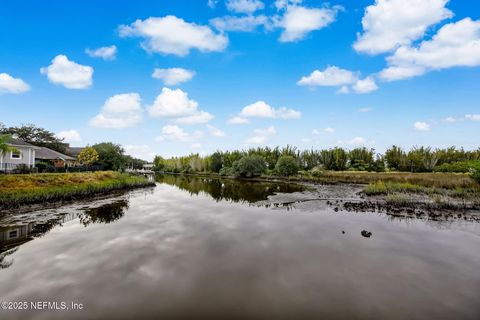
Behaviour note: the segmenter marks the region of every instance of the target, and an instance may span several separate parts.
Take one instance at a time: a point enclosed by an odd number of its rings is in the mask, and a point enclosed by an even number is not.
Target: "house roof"
[[[85,147],[67,147],[66,152],[67,154],[72,156],[77,157],[84,148]]]
[[[65,161],[66,160],[74,160],[76,159],[72,157],[61,153],[51,149],[45,147],[41,147],[40,149],[35,152],[35,159],[46,160],[53,160],[60,159]]]
[[[29,147],[38,149],[40,147],[37,147],[20,139],[11,137],[7,140],[7,144],[11,145],[12,146],[25,147]]]

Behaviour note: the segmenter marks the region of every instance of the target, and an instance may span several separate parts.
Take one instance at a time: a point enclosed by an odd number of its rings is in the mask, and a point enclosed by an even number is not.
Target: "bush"
[[[276,164],[275,169],[278,175],[283,176],[289,176],[297,174],[299,169],[299,166],[297,161],[293,156],[285,155],[286,156],[281,156],[278,160]]]
[[[434,168],[434,172],[448,172],[463,173],[467,173],[471,171],[473,169],[479,171],[480,169],[480,161],[459,161],[461,162],[445,163],[443,164]]]
[[[232,167],[224,167],[219,170],[219,175],[222,176],[231,176],[235,175],[235,172]]]
[[[40,162],[35,165],[38,170],[39,173],[55,172],[55,168],[52,164],[45,162]]]
[[[476,169],[477,170],[472,170],[472,172],[471,177],[476,181],[479,183],[480,183],[480,170]]]
[[[310,174],[314,177],[318,177],[322,176],[322,175],[324,171],[323,167],[321,166],[317,166],[315,167],[310,170]]]
[[[248,178],[252,177],[259,176],[266,170],[266,164],[264,158],[256,155],[250,156],[245,156],[238,160],[233,163],[233,169],[236,176],[244,177],[248,177]]]

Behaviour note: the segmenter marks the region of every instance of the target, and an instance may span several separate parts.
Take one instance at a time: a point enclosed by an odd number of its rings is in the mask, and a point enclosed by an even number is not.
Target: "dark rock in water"
[[[339,210],[338,207],[335,207],[334,210],[336,212],[340,211]]]
[[[342,234],[345,234],[345,232],[346,231],[342,230]]]
[[[363,230],[362,229],[361,234],[363,237],[367,237],[367,238],[371,237],[372,234],[373,233],[365,230]]]

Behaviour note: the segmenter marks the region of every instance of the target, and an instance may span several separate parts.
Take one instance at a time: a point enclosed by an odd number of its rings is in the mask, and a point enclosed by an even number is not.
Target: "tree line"
[[[378,172],[387,171],[422,172],[442,171],[468,172],[472,166],[478,166],[480,159],[480,148],[476,150],[465,150],[461,148],[452,147],[441,149],[435,149],[428,147],[414,147],[409,150],[405,150],[395,145],[386,150],[383,154],[375,152],[373,148],[360,147],[349,150],[339,147],[317,150],[301,150],[291,146],[270,148],[266,147],[252,148],[244,150],[217,151],[207,157],[196,154],[165,159],[160,156],[154,157],[155,170],[180,173],[199,172],[211,172],[229,174],[239,173],[240,168],[256,162],[255,169],[267,174],[278,174],[279,165],[285,167],[291,166],[290,172],[297,170],[313,171],[318,170],[326,170],[343,171],[347,170],[362,171],[374,171]],[[242,162],[243,157],[250,160],[246,163]]]

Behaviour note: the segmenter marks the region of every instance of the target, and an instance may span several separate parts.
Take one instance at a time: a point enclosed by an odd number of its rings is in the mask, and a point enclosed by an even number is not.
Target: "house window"
[[[11,159],[21,159],[22,157],[22,156],[21,152],[16,151],[12,151],[11,154]]]
[[[10,231],[9,234],[9,238],[17,238],[18,233],[17,230],[12,230],[14,231]]]

